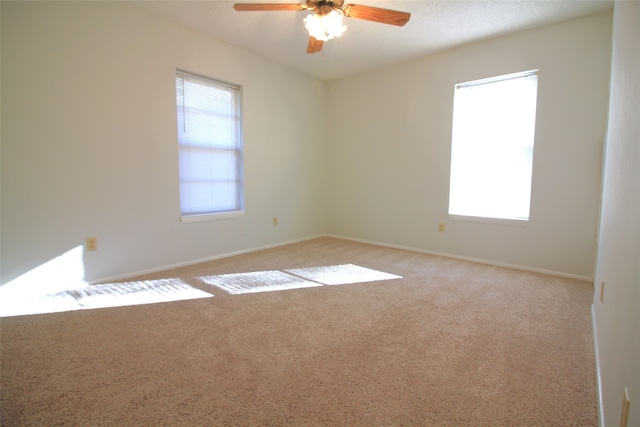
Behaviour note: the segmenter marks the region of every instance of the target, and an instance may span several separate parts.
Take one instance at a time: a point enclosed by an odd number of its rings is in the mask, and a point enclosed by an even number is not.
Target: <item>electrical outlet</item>
[[[620,422],[620,427],[627,427],[628,423],[629,414],[630,402],[628,391],[629,390],[625,387],[624,391],[622,407],[622,410]]]
[[[86,239],[86,250],[87,252],[92,251],[96,251],[97,249],[97,238],[95,237],[89,237],[87,238]]]
[[[273,226],[277,226],[278,224],[278,219],[277,217],[273,217],[272,221],[273,225]]]
[[[445,231],[445,224],[443,223],[439,223],[438,226],[438,232],[440,233],[444,233]]]
[[[601,281],[600,296],[600,302],[603,303],[604,297],[605,282],[603,281]]]

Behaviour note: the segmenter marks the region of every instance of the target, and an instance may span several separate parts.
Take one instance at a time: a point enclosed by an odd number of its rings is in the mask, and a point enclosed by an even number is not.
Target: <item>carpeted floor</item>
[[[1,318],[1,425],[53,425],[131,426],[136,425],[274,426],[597,426],[595,374],[590,314],[593,287],[590,283],[329,238],[323,238],[132,279],[148,287],[174,278],[214,296],[202,299]],[[243,281],[238,274],[269,271],[265,284],[276,277],[281,290],[267,292],[256,277]],[[332,282],[317,272],[330,265],[344,274]]]

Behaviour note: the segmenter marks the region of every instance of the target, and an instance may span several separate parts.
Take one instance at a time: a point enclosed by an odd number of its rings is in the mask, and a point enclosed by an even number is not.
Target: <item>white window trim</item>
[[[527,226],[531,219],[517,219],[501,218],[485,217],[469,216],[461,215],[449,214],[449,219],[456,221],[483,223],[495,224],[499,225],[522,226]]]
[[[182,214],[179,201],[180,223],[191,223],[209,221],[229,219],[241,217],[245,216],[244,203],[244,159],[241,164],[242,186],[241,190],[243,199],[241,209],[224,212],[213,212],[201,214]],[[177,68],[175,73],[183,73],[191,75],[215,82],[238,90],[238,109],[239,116],[238,120],[240,144],[242,157],[244,158],[244,130],[243,113],[243,91],[241,85],[210,77],[181,68]]]
[[[244,210],[239,211],[224,212],[216,213],[203,214],[197,215],[199,214],[192,215],[180,216],[181,223],[190,223],[207,221],[228,219],[242,217],[246,214]]]
[[[456,221],[483,223],[513,226],[527,226],[531,218],[531,205],[528,218],[509,218],[487,217],[483,217],[468,215],[454,214],[448,213],[449,219]],[[503,75],[457,84],[455,86],[455,90],[467,87],[486,84],[508,80],[512,79],[525,78],[539,75],[539,70],[537,69]],[[530,196],[530,201],[533,201],[533,193]],[[449,201],[448,203],[448,209],[450,208]],[[530,191],[534,191],[532,187]],[[533,187],[533,182],[531,184]]]

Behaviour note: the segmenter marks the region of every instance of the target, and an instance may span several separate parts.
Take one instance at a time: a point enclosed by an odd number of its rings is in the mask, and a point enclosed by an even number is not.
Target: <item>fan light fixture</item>
[[[306,28],[310,36],[320,41],[327,41],[340,36],[346,31],[347,27],[343,23],[344,16],[341,10],[331,9],[331,11],[322,15],[318,14],[311,14],[305,17],[303,21]]]
[[[233,6],[235,10],[243,12],[260,11],[311,11],[315,13],[304,18],[303,23],[310,35],[307,47],[307,53],[312,54],[322,51],[324,42],[340,36],[348,29],[343,23],[343,17],[359,19],[398,26],[404,26],[410,19],[410,13],[368,6],[353,4],[344,4],[344,0],[306,0],[304,4],[296,3],[237,3]]]

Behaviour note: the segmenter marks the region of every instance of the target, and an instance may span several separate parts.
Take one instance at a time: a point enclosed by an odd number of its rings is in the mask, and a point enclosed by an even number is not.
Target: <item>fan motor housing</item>
[[[306,3],[308,8],[313,9],[317,14],[321,15],[325,15],[329,13],[335,9],[341,9],[344,2],[344,0],[307,0]]]

